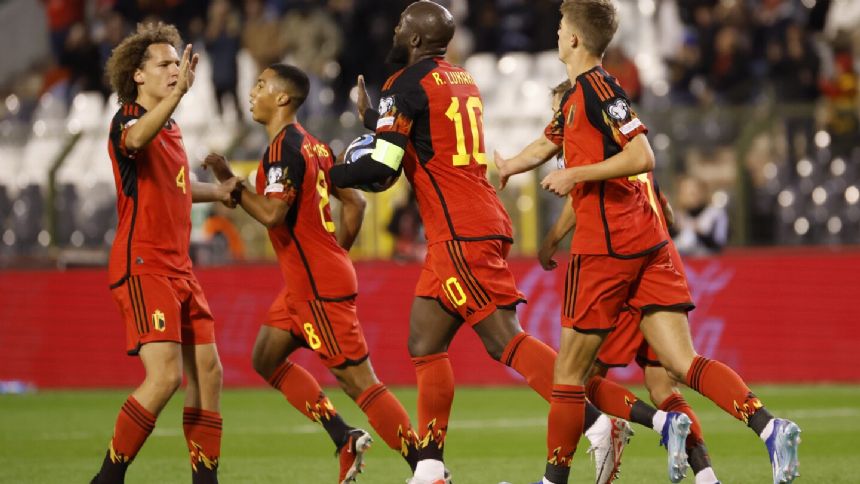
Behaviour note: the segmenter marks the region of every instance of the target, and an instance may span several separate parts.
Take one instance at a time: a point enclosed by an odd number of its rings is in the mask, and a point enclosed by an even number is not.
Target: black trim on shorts
[[[640,309],[640,311],[643,315],[650,312],[661,311],[686,312],[693,311],[691,310],[695,309],[695,304],[691,302],[682,303],[671,305],[662,305],[654,304],[642,306]]]
[[[497,309],[510,310],[515,310],[518,305],[521,304],[527,304],[528,302],[526,298],[519,298],[514,302],[510,304],[504,305],[495,304]]]
[[[507,242],[514,244],[514,239],[509,236],[498,234],[492,234],[492,235],[472,237],[456,236],[452,239],[454,240],[466,242],[475,242],[495,240],[499,240]]]
[[[348,359],[348,358],[341,364],[330,368],[337,369],[343,369],[349,367],[356,366],[361,364],[369,358],[369,352],[362,357],[356,360]]]
[[[425,296],[417,296],[415,297],[430,300],[437,302],[443,311],[450,315],[462,323],[466,320],[457,313],[447,308],[441,300],[441,299],[437,297]]]
[[[132,357],[138,356],[142,347],[142,343],[138,342],[136,348],[131,350],[127,350],[127,356],[134,356]]]
[[[607,334],[615,330],[618,327],[614,326],[606,329],[582,329],[574,327],[572,329],[578,333],[587,334]]]
[[[614,251],[612,247],[609,225],[606,217],[604,200],[605,196],[605,187],[606,181],[600,181],[599,201],[600,211],[604,229],[604,232],[608,255],[615,258],[627,260],[644,257],[660,249],[668,244],[668,240],[665,240],[643,251],[634,254],[626,255],[620,254]]]
[[[663,367],[662,363],[658,360],[652,360],[645,357],[640,357],[638,354],[635,358],[637,363],[643,370],[646,366],[651,367]]]
[[[321,296],[316,299],[326,302],[343,302],[357,299],[358,293],[354,293],[349,295],[336,297],[323,297]]]
[[[607,363],[603,361],[596,357],[595,362],[595,363],[603,367],[608,368],[620,368],[627,367],[629,363],[617,364]]]

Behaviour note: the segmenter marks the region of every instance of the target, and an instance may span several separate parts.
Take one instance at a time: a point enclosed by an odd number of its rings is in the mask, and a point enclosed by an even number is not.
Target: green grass
[[[88,482],[101,463],[117,411],[128,393],[124,391],[72,391],[0,396],[0,482],[27,483]],[[223,395],[224,433],[220,478],[222,483],[335,483],[337,476],[337,462],[326,434],[291,408],[281,396],[272,390],[230,390]],[[493,484],[505,480],[517,484],[532,482],[543,473],[546,404],[525,388],[459,388],[456,396],[445,457],[457,484]],[[801,483],[858,483],[854,470],[860,456],[856,437],[860,430],[860,386],[765,386],[756,390],[773,412],[794,419],[803,429]],[[743,425],[723,414],[712,404],[694,395],[687,396],[700,416],[717,475],[726,483],[770,483],[770,470],[763,444]],[[127,475],[129,483],[188,483],[191,478],[181,428],[181,398],[175,398],[162,414],[155,430]],[[665,457],[655,433],[640,427],[624,455],[621,483],[666,483]],[[360,484],[402,483],[409,474],[407,466],[377,437]],[[328,392],[345,418],[354,425],[367,425],[359,410],[340,391]],[[593,475],[584,440],[575,459],[571,482],[592,482]],[[415,394],[413,389],[398,389],[394,391],[414,416]]]

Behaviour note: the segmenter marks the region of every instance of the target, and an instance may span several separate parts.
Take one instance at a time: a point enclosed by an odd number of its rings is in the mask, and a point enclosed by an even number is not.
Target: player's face
[[[409,60],[410,49],[409,40],[411,30],[407,18],[406,11],[401,16],[398,24],[395,28],[391,49],[387,55],[386,62],[395,65],[406,65]]]
[[[265,123],[269,121],[278,105],[277,96],[283,93],[283,87],[281,82],[277,78],[274,72],[267,68],[261,73],[252,89],[250,93],[250,110],[252,114],[252,118],[259,123]]]
[[[134,74],[140,93],[157,100],[163,99],[169,95],[175,87],[178,80],[180,59],[174,47],[168,44],[151,44],[147,49],[147,58],[142,65]]]
[[[573,32],[565,15],[563,15],[559,25],[558,34],[558,42],[559,58],[563,61],[567,58],[572,50],[572,45],[571,47]]]

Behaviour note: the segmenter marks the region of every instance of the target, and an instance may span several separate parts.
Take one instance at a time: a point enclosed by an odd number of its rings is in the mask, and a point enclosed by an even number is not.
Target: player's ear
[[[279,107],[284,107],[290,104],[291,100],[291,98],[287,92],[283,91],[284,92],[279,93],[276,98],[276,102]]]
[[[410,37],[409,42],[411,47],[413,48],[417,48],[421,43],[421,36],[417,33],[413,33]]]
[[[138,68],[139,69],[136,69],[133,75],[133,79],[136,84],[143,84],[144,82],[144,75],[142,69]]]

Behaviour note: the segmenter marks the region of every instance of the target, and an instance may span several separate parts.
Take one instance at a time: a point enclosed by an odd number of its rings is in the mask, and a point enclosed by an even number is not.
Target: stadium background
[[[366,75],[374,101],[387,72],[383,62],[403,1],[363,0],[279,0],[231,2],[208,0],[7,0],[0,4],[0,240],[0,394],[0,410],[0,462],[12,468],[11,482],[56,482],[55,467],[27,468],[49,450],[83,477],[98,458],[123,393],[86,390],[131,387],[143,376],[137,360],[123,356],[123,330],[108,292],[105,265],[116,221],[113,179],[106,150],[108,122],[117,106],[101,76],[110,49],[139,21],[158,18],[177,24],[202,57],[195,84],[176,112],[196,178],[209,179],[198,164],[210,150],[223,153],[250,177],[267,139],[247,115],[247,94],[260,67],[282,59],[305,68],[312,77],[312,93],[299,119],[338,153],[361,131],[351,99],[356,74]],[[622,26],[605,63],[634,99],[657,155],[657,179],[677,209],[689,203],[678,197],[689,180],[711,213],[723,214],[729,229],[706,244],[690,244],[686,263],[698,309],[691,315],[692,334],[701,353],[729,362],[752,382],[782,384],[763,391],[798,416],[823,407],[826,415],[856,420],[860,393],[860,315],[855,274],[860,270],[860,93],[860,2],[845,0],[618,0]],[[555,52],[558,0],[448,0],[459,26],[448,57],[469,69],[483,92],[486,152],[511,156],[540,133],[551,115],[549,89],[565,77]],[[195,206],[192,256],[215,315],[227,388],[261,386],[248,361],[257,327],[281,283],[264,230],[242,213],[217,206]],[[405,347],[408,309],[424,246],[406,182],[388,192],[369,196],[365,224],[353,252],[360,279],[359,310],[378,374],[386,383],[411,386],[415,380]],[[539,189],[537,181],[557,164],[551,160],[535,174],[517,176],[500,194],[514,221],[517,240],[510,263],[530,303],[518,309],[524,327],[550,343],[558,342],[559,273],[544,273],[533,256],[563,202]],[[451,349],[458,383],[488,387],[459,393],[454,416],[500,422],[540,454],[544,407],[521,390],[494,387],[518,383],[518,378],[488,359],[472,333],[464,331]],[[308,468],[330,465],[311,456],[329,451],[271,391],[230,390],[224,398],[229,422],[230,401],[244,412],[263,406],[293,426],[275,432],[275,445],[260,456],[303,455]],[[851,452],[827,446],[860,428],[852,424],[823,426],[800,419],[806,443],[801,452],[824,456],[809,468],[823,480],[840,483]],[[487,443],[471,442],[469,426],[451,435],[475,445],[452,459],[479,459],[483,469],[539,471],[535,459],[516,461],[522,450],[513,446],[482,454]],[[745,443],[712,452],[732,459],[733,482],[759,482],[769,472],[760,459],[744,460]],[[141,465],[161,482],[177,478],[163,469],[180,468],[166,449],[182,439],[167,432],[143,452],[166,456]],[[648,450],[631,458],[634,475],[647,480],[660,452]],[[327,386],[335,383],[310,353],[296,355]],[[723,437],[722,419],[706,402],[706,428]],[[615,378],[640,382],[637,367],[614,371]],[[69,428],[66,437],[49,438],[54,421]],[[460,482],[489,482],[478,475],[460,471]],[[396,462],[378,452],[383,464],[397,470]],[[412,410],[410,389],[398,390]],[[510,424],[512,415],[524,418],[526,424]],[[74,443],[73,453],[60,442]]]

